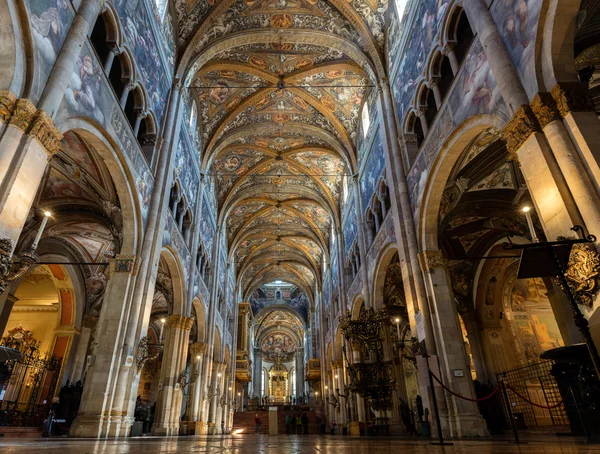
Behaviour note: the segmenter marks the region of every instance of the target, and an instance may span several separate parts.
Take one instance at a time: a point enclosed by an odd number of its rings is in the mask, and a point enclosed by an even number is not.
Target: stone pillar
[[[420,256],[423,271],[426,277],[427,290],[431,303],[432,317],[434,325],[438,356],[429,358],[430,364],[435,372],[435,361],[439,361],[440,369],[440,379],[454,392],[472,399],[476,398],[466,359],[466,355],[453,294],[451,288],[448,284],[446,267],[447,261],[441,251],[425,251]],[[480,414],[476,403],[471,402],[448,395],[438,387],[436,393],[438,400],[438,404],[446,402],[448,406],[440,407],[440,417],[444,432],[453,437],[484,437],[489,435],[486,424]],[[462,376],[457,376],[453,373],[456,369],[462,371]]]
[[[358,225],[357,230],[359,255],[361,264],[361,268],[359,271],[361,274],[362,284],[362,290],[361,292],[364,297],[364,301],[365,307],[371,307],[373,304],[370,297],[371,293],[368,288],[367,252],[370,244],[367,244],[368,235],[365,234],[364,208],[362,205],[362,201],[360,187],[357,175],[352,175],[352,182],[354,187],[356,200],[357,218]],[[373,239],[369,238],[371,243]]]
[[[295,364],[296,370],[296,381],[295,385],[296,389],[296,397],[303,396],[306,394],[304,388],[304,349],[300,348],[296,353],[296,359],[295,357],[296,366]]]
[[[125,109],[130,92],[134,90],[135,89],[137,85],[134,81],[130,80],[125,80],[123,90],[120,96],[119,103],[122,109]]]
[[[439,87],[439,83],[441,78],[438,76],[434,76],[429,83],[429,87],[433,92],[436,105],[436,106],[438,110],[441,108],[443,100],[442,97]]]
[[[188,428],[188,433],[192,434],[196,434],[196,422],[201,421],[201,407],[204,389],[201,374],[203,361],[205,360],[205,356],[207,344],[203,342],[197,342],[190,345],[189,349],[192,361],[191,371],[191,382],[189,386],[189,401],[186,409],[185,418],[185,423]]]
[[[442,51],[443,55],[447,56],[449,60],[454,77],[456,76],[460,68],[460,65],[456,56],[455,50],[455,43],[450,43],[443,47]]]
[[[73,367],[69,379],[71,383],[75,383],[80,380],[84,382],[84,377],[88,350],[92,332],[96,322],[94,318],[86,315],[83,320],[83,324],[81,330],[73,362]]]
[[[114,389],[119,386],[123,387],[131,384],[117,382],[111,371],[118,367],[131,368],[135,362],[133,356],[122,357],[121,354],[125,333],[122,327],[126,325],[128,310],[131,306],[135,266],[131,266],[132,272],[116,272],[122,268],[116,264],[125,260],[117,258],[111,260],[111,269],[105,293],[103,306],[98,322],[96,333],[88,363],[88,372],[77,417],[73,423],[70,432],[70,436],[78,437],[101,438],[116,434],[123,436],[127,434],[133,418],[126,414],[112,414],[111,406]]]
[[[167,318],[165,326],[166,332],[159,382],[159,388],[156,406],[155,419],[152,429],[153,435],[177,435],[179,430],[179,423],[186,369],[189,334],[195,319],[177,315],[172,315]]]
[[[254,397],[260,399],[262,396],[262,391],[263,387],[262,382],[262,353],[259,348],[256,348],[254,352],[254,371],[253,375],[254,389]]]
[[[105,74],[109,75],[113,65],[115,57],[120,54],[119,46],[115,43],[110,43],[109,46],[109,52],[103,64]]]

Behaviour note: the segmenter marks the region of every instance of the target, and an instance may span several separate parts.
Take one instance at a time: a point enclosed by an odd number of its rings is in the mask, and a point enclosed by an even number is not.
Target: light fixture
[[[201,359],[201,355],[197,355],[196,359],[197,358],[199,361]]]
[[[523,208],[522,206],[522,211],[525,215],[529,231],[530,231],[531,238],[533,243],[539,243],[539,240],[535,232],[535,228],[532,219],[530,210],[532,209],[528,206],[524,206]]]
[[[336,373],[335,378],[338,379],[338,375]]]
[[[160,321],[162,324],[166,323],[166,319],[165,318],[161,318]]]
[[[522,209],[523,212],[525,213],[529,212],[531,208],[528,206],[524,206]]]
[[[220,378],[221,376],[220,372],[219,374],[218,372],[217,377]]]

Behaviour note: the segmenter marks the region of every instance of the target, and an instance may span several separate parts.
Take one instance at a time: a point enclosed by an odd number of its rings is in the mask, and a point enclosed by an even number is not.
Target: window
[[[367,135],[369,129],[370,123],[370,117],[369,112],[368,105],[365,101],[362,112],[361,117],[363,133],[363,137],[364,139]]]
[[[342,187],[343,201],[344,203],[347,201],[348,195],[348,190],[349,192],[348,185],[348,176],[346,175],[344,175],[342,180],[343,184]]]
[[[401,20],[408,2],[408,0],[395,0],[396,8],[399,20]],[[156,0],[159,1],[161,0]]]
[[[197,109],[195,101],[194,101],[192,105],[190,115],[189,122],[190,128],[193,132],[194,131],[196,127],[197,117]]]

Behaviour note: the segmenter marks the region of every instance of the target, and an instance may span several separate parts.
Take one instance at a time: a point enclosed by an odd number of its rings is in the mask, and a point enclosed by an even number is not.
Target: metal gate
[[[542,426],[557,426],[570,425],[558,386],[551,372],[554,361],[548,360],[496,374],[498,381],[504,379],[512,412],[517,422],[527,427]],[[524,397],[538,405],[555,408],[548,409],[536,407],[519,396]]]
[[[9,426],[34,427],[41,425],[48,414],[56,386],[61,366],[61,361],[53,356],[41,355],[39,348],[39,344],[32,336],[31,332],[20,327],[10,331],[8,336],[0,339],[0,345],[18,350],[22,355],[20,359],[6,361],[6,366],[10,374],[8,379],[2,385],[0,392],[0,425]]]

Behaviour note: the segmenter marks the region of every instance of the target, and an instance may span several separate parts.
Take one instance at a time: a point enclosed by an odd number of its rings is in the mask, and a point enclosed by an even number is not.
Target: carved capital
[[[441,77],[439,76],[433,76],[430,81],[428,81],[429,88],[433,89],[433,88],[438,86],[441,80]]]
[[[11,117],[14,108],[17,100],[16,95],[10,91],[6,90],[2,90],[0,93],[0,123],[7,123]]]
[[[203,342],[197,342],[190,345],[189,350],[190,354],[194,356],[202,355],[206,353],[207,349],[207,344]]]
[[[442,49],[442,53],[444,56],[448,56],[456,47],[457,42],[448,42]]]
[[[187,331],[191,330],[192,327],[195,320],[193,317],[187,317],[179,315],[172,315],[166,318],[166,326],[168,326],[179,329]]]
[[[589,89],[587,84],[579,82],[572,82],[570,83],[556,84],[550,92],[556,103],[558,110],[563,118],[567,116],[572,112],[594,112],[594,105],[589,93]]]
[[[555,101],[550,93],[538,93],[533,99],[530,104],[530,106],[539,123],[541,128],[544,129],[549,124],[555,121],[561,120],[561,116],[556,105]]]
[[[17,100],[9,123],[10,124],[19,129],[24,133],[27,133],[37,110],[33,103],[27,99],[23,98]]]
[[[515,160],[517,157],[516,153],[523,144],[532,134],[541,130],[539,123],[532,109],[529,105],[522,105],[515,113],[503,130],[503,138],[507,144],[507,150]]]
[[[424,272],[430,273],[437,269],[443,269],[447,268],[448,264],[448,260],[441,250],[435,250],[433,251],[425,251],[418,254],[418,258],[421,269]]]
[[[55,126],[50,116],[45,111],[38,111],[38,112],[31,126],[29,133],[32,136],[44,147],[49,157],[50,157],[62,150],[62,145],[61,141],[63,136]]]

